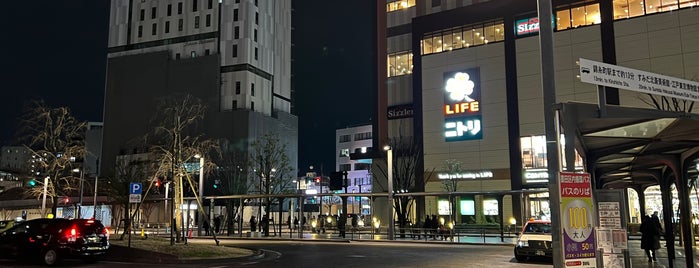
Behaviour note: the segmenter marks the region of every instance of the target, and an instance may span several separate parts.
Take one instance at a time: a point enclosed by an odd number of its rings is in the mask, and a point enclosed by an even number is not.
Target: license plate
[[[544,256],[545,254],[546,253],[542,250],[538,250],[534,253],[538,256]]]

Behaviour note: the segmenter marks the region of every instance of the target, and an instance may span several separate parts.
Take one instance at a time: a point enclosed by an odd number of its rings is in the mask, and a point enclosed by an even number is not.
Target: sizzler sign
[[[394,119],[408,118],[413,117],[414,110],[413,109],[412,104],[408,104],[404,105],[401,105],[388,107],[387,114],[387,119],[391,120]]]
[[[516,21],[516,31],[517,35],[523,35],[528,34],[535,33],[539,31],[539,19],[535,17],[535,18],[524,19]]]
[[[479,68],[466,69],[466,70],[444,73],[444,105],[443,109],[445,121],[444,126],[444,134],[446,142],[467,140],[482,139],[482,121],[480,101],[480,79]]]
[[[516,36],[524,36],[537,33],[540,31],[540,21],[537,16],[532,18],[529,18],[517,20],[515,22]],[[552,26],[555,30],[555,19],[552,15]]]

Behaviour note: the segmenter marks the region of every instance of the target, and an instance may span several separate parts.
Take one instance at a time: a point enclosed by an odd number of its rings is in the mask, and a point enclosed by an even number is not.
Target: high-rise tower
[[[207,107],[204,122],[196,129],[210,138],[226,138],[229,142],[226,149],[235,148],[245,150],[252,140],[266,133],[278,133],[287,145],[294,168],[297,161],[297,117],[292,114],[291,71],[291,0],[113,0],[111,4],[108,49],[108,65],[106,85],[104,119],[104,144],[101,162],[103,172],[113,167],[116,155],[134,153],[141,150],[132,144],[133,139],[143,136],[154,127],[153,117],[159,100],[174,94],[189,94],[202,100]]]

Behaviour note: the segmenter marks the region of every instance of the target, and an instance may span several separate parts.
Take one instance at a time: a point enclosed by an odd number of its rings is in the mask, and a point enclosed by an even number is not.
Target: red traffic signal
[[[316,183],[320,183],[321,181],[321,177],[316,177],[315,180]]]

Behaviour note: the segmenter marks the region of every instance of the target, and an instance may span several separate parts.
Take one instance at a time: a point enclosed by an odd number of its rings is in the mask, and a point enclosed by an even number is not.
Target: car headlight
[[[526,240],[518,240],[517,242],[517,246],[520,247],[528,247],[528,241]]]

